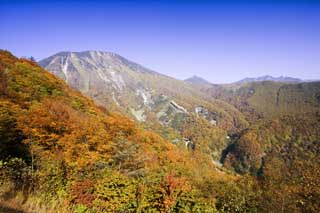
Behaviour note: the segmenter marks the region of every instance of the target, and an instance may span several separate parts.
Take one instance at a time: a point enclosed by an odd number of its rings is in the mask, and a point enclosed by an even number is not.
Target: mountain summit
[[[83,90],[87,91],[95,87],[99,87],[102,82],[106,83],[110,86],[121,91],[125,86],[125,82],[129,76],[133,71],[143,73],[158,74],[154,72],[122,57],[114,53],[98,51],[85,51],[83,52],[61,52],[38,62],[39,64],[47,69],[54,74],[63,79],[70,85],[75,88],[80,88]]]
[[[188,82],[194,84],[204,85],[208,84],[211,85],[212,83],[208,81],[201,77],[194,75],[193,76],[184,80],[186,82]]]

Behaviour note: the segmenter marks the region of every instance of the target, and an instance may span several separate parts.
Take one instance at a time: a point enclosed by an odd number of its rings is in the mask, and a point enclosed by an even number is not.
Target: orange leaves
[[[103,122],[104,122],[106,130],[112,135],[115,137],[117,134],[121,134],[125,136],[129,136],[137,133],[137,129],[133,121],[130,120],[124,117],[116,115],[114,115],[112,116],[106,117]]]
[[[0,63],[1,73],[0,78],[9,81],[1,87],[9,88],[7,98],[13,101],[19,108],[19,112],[15,116],[17,120],[17,128],[22,131],[25,136],[23,139],[24,143],[38,150],[46,150],[46,154],[50,153],[54,155],[58,152],[60,157],[68,164],[79,168],[85,166],[96,163],[100,161],[109,162],[114,155],[123,156],[129,155],[124,153],[125,149],[121,147],[120,141],[127,141],[128,148],[132,149],[130,154],[131,164],[142,165],[146,167],[152,164],[160,165],[177,163],[180,157],[176,147],[164,140],[156,134],[142,130],[131,120],[125,117],[110,113],[102,107],[95,106],[93,101],[83,96],[78,92],[67,87],[65,83],[29,60],[21,59],[16,58],[9,53],[4,51],[0,51]],[[8,71],[6,75],[3,75],[4,68]],[[42,156],[43,152],[37,152],[36,155]]]
[[[43,101],[43,104],[37,104],[33,105],[31,109],[22,114],[18,119],[18,125],[28,137],[36,140],[45,146],[50,147],[54,145],[59,139],[72,130],[72,124],[76,119],[76,113],[69,107],[62,102],[58,100],[47,99]]]
[[[117,143],[122,139],[129,141],[130,144],[140,146],[136,151],[137,156],[145,156],[142,158],[132,158],[133,162],[140,163],[141,159],[151,159],[153,155],[169,163],[176,161],[177,156],[174,156],[174,151],[170,154],[166,152],[170,150],[176,150],[174,146],[168,143],[156,134],[138,129],[132,120],[116,115],[108,116],[97,112],[97,115],[80,112],[69,106],[70,105],[59,98],[46,98],[40,103],[33,104],[31,108],[18,117],[18,125],[27,137],[26,143],[35,143],[47,150],[51,150],[51,152],[62,151],[66,163],[74,167],[81,167],[91,165],[101,161],[109,162],[107,161],[118,152],[120,147]]]
[[[161,187],[162,187],[161,191],[171,197],[175,194],[179,195],[182,191],[190,189],[189,188],[189,187],[186,183],[186,179],[183,177],[177,177],[175,173],[173,172],[169,173],[171,174],[166,175],[162,183],[161,182]]]
[[[32,66],[36,66],[37,68],[38,64],[34,61],[32,61],[28,59],[22,58],[19,60],[24,63],[28,64]]]
[[[9,52],[7,51],[0,50],[0,65],[10,66],[11,65],[15,63],[18,59]]]
[[[164,212],[171,212],[172,208],[173,208],[177,201],[177,200],[181,194],[190,190],[191,188],[187,183],[185,178],[176,176],[174,172],[170,173],[164,177],[164,179],[160,184],[160,189],[159,187],[160,192],[162,195],[162,204],[164,208]]]
[[[196,163],[189,159],[186,152],[180,150],[174,145],[166,141],[155,133],[144,130],[128,118],[110,113],[106,110],[95,106],[92,100],[88,99],[70,88],[63,82],[31,62],[24,60],[19,60],[5,53],[0,53],[0,74],[5,68],[9,71],[4,75],[0,75],[0,80],[5,79],[9,81],[0,86],[9,90],[4,94],[0,92],[1,97],[8,99],[8,103],[0,100],[0,122],[1,131],[11,135],[5,135],[9,144],[19,141],[10,134],[15,134],[32,155],[35,172],[41,181],[37,182],[45,192],[50,194],[60,189],[70,190],[72,204],[81,204],[89,207],[97,205],[101,209],[125,210],[136,205],[137,184],[134,177],[141,178],[146,192],[150,192],[148,196],[141,194],[138,202],[141,209],[145,207],[143,203],[148,203],[149,199],[161,205],[161,209],[168,212],[174,207],[182,193],[189,191],[190,187],[185,177],[194,171]],[[110,170],[100,179],[97,175],[106,169]],[[14,128],[18,131],[6,131]],[[10,145],[5,150],[12,150]],[[152,180],[154,172],[156,180]],[[73,184],[75,179],[80,181]],[[169,172],[174,170],[176,173]]]
[[[85,181],[78,182],[74,184],[71,188],[71,203],[84,205],[88,207],[92,207],[93,203],[94,198],[95,200],[94,189],[94,182],[91,180],[83,180]]]
[[[3,68],[0,63],[0,96],[3,95],[4,95],[8,92],[6,91],[7,89],[7,80],[4,68]]]

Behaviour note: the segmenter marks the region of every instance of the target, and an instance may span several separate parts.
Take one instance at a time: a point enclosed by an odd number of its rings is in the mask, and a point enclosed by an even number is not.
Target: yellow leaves
[[[121,211],[125,212],[130,206],[134,200],[136,195],[136,184],[134,180],[127,177],[117,172],[111,171],[106,170],[104,175],[98,181],[95,188],[97,198],[94,203],[102,213],[102,211],[114,212]]]

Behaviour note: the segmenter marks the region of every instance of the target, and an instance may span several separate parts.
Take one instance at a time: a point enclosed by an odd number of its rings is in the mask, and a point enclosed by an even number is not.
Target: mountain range
[[[117,111],[149,126],[157,131],[159,125],[166,130],[167,134],[162,136],[177,143],[184,143],[184,141],[189,141],[197,147],[204,146],[200,144],[200,139],[194,136],[192,131],[186,131],[186,125],[198,126],[200,122],[216,131],[222,132],[218,136],[220,142],[214,145],[205,145],[215,160],[219,160],[222,149],[228,141],[226,139],[228,132],[240,128],[244,128],[247,124],[242,114],[236,108],[224,101],[217,100],[202,92],[191,84],[158,73],[128,60],[116,54],[112,53],[96,51],[86,51],[84,52],[62,52],[40,61],[39,64],[50,72],[64,80],[72,87],[91,97],[99,104],[114,111]],[[209,144],[216,138],[218,134],[204,133],[205,137],[209,138]]]
[[[70,212],[259,212],[276,212],[280,209],[290,212],[319,212],[320,184],[319,180],[320,162],[320,82],[302,82],[285,77],[275,78],[269,76],[228,84],[213,84],[197,76],[181,81],[153,71],[114,53],[98,51],[72,52],[61,52],[38,62],[16,57],[7,51],[0,51],[0,206],[16,204],[21,209],[33,212],[56,210]]]
[[[245,78],[235,82],[231,83],[231,85],[234,84],[242,84],[256,82],[271,81],[275,82],[290,83],[295,83],[308,82],[298,78],[287,77],[283,76],[275,77],[268,75],[264,75],[266,76],[262,76],[254,78]],[[193,76],[184,80],[187,82],[189,82],[195,84],[208,85],[212,84],[212,83],[198,76]],[[309,82],[311,81],[307,81]]]
[[[254,78],[245,78],[234,83],[244,83],[253,82],[270,81],[278,82],[297,83],[302,82],[304,81],[298,78],[295,78],[283,76],[275,77],[268,75],[263,76]]]
[[[219,161],[223,150],[229,142],[228,138],[234,133],[246,128],[260,118],[268,118],[272,116],[290,115],[305,112],[316,112],[319,106],[319,83],[302,83],[301,80],[288,77],[279,77],[265,76],[257,78],[246,78],[233,84],[215,85],[199,77],[195,76],[183,81],[172,78],[151,70],[113,53],[98,51],[86,51],[84,52],[61,52],[40,61],[40,65],[55,75],[64,80],[72,87],[91,97],[100,105],[109,109],[130,117],[154,130],[159,132],[163,137],[175,143],[190,143],[194,149],[204,149],[214,161]],[[209,131],[197,130],[197,127],[205,125],[212,130]],[[198,136],[196,131],[201,132],[202,136]],[[159,131],[159,129],[167,129]]]

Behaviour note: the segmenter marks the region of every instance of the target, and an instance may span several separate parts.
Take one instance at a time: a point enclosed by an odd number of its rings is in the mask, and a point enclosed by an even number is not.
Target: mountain
[[[201,92],[197,87],[192,84],[169,77],[158,73],[128,60],[123,57],[113,53],[97,51],[87,51],[83,52],[62,52],[40,61],[39,64],[53,74],[64,80],[73,88],[94,99],[98,104],[127,116],[129,116],[156,131],[165,138],[175,143],[184,143],[189,140],[197,149],[209,149],[208,153],[216,160],[220,159],[220,154],[223,148],[228,142],[226,138],[229,131],[235,131],[236,129],[245,127],[247,123],[242,114],[233,106],[223,101],[214,99],[205,93]],[[205,126],[212,129],[210,131],[196,130],[199,126]]]
[[[225,85],[219,88],[215,87],[210,88],[206,87],[200,89],[207,94],[211,94],[213,98],[225,101],[232,105],[244,114],[248,121],[257,120],[257,119],[274,117],[287,115],[294,116],[300,115],[308,112],[314,114],[319,111],[320,103],[319,99],[320,93],[320,82],[310,82],[294,83],[266,81],[261,82],[254,82],[237,85]]]
[[[108,62],[115,64],[115,59],[105,60],[110,56],[96,57],[90,66],[88,56],[95,53],[83,53],[84,57],[74,53],[63,53],[51,63],[59,65],[55,60],[67,60],[65,80],[91,94],[91,88],[102,89],[114,88],[106,92],[118,91],[121,95],[117,100],[126,101],[120,97],[136,95],[137,80],[144,88],[148,81],[152,92],[148,100],[153,100],[144,122],[136,122],[126,116],[126,105],[117,105],[113,99],[106,99],[103,106],[95,105],[104,96],[94,97],[96,102],[65,84],[60,68],[56,70],[57,77],[31,61],[17,58],[7,51],[0,51],[0,210],[15,210],[21,212],[275,212],[281,210],[289,212],[320,212],[320,181],[319,177],[320,165],[320,82],[313,82],[292,84],[268,81],[247,83],[236,87],[222,86],[203,87],[170,78],[149,70],[142,73],[140,64],[130,66],[122,62],[115,68],[102,72]],[[167,123],[148,117],[163,107],[167,102],[170,109],[162,116],[175,119]],[[131,107],[144,104],[142,97],[133,103],[127,100]],[[106,83],[102,83],[98,72],[104,73]],[[164,97],[161,104],[155,101],[159,96]],[[81,79],[82,74],[89,79]],[[158,134],[171,139],[167,140]]]
[[[62,52],[43,60],[39,62],[40,65],[59,77],[65,80],[69,85],[94,98],[99,103],[111,107],[122,108],[123,111],[133,116],[136,120],[143,121],[147,119],[148,113],[157,107],[158,119],[161,120],[162,115],[170,108],[172,112],[187,114],[187,106],[181,106],[173,101],[173,96],[184,90],[186,94],[194,95],[197,92],[186,86],[181,82],[172,78],[160,74],[143,67],[116,54],[112,53],[96,51],[86,51],[84,52]],[[168,94],[172,93],[169,98],[168,96]],[[162,106],[158,107],[161,102]],[[176,91],[177,87],[180,90]]]
[[[106,159],[121,151],[119,146],[130,146],[130,143],[134,143],[136,153],[151,159],[154,153],[160,161],[160,156],[171,150],[179,151],[173,145],[154,133],[145,130],[128,118],[96,105],[92,100],[84,96],[77,91],[68,87],[65,83],[33,62],[25,59],[19,59],[5,51],[0,51],[0,137],[1,160],[11,157],[18,157],[25,158],[30,164],[31,155],[36,153],[39,159],[48,160],[59,156],[64,159],[65,166],[72,168],[90,167],[99,165],[103,167],[107,164]],[[140,173],[140,168],[130,174]],[[155,150],[164,150],[161,154]],[[122,169],[126,170],[126,166],[122,165]],[[130,159],[134,161],[140,158]],[[166,160],[171,157],[167,156]]]
[[[17,58],[7,51],[0,51],[0,210],[13,209],[17,212],[132,212],[140,211],[145,212],[167,212],[171,209],[179,209],[183,211],[216,211],[215,203],[217,199],[216,195],[208,197],[202,192],[208,183],[222,188],[223,184],[233,184],[234,175],[229,175],[219,169],[206,157],[190,152],[165,140],[153,132],[145,129],[137,123],[128,118],[96,105],[93,101],[71,88],[63,81],[45,70],[32,61]],[[222,201],[224,192],[216,187],[211,190],[218,190]]]
[[[297,83],[302,82],[302,80],[297,78],[287,77],[283,76],[275,77],[268,75],[264,75],[266,76],[263,76],[255,78],[245,78],[234,83],[236,84],[240,84],[252,82],[270,81],[278,82],[289,83]]]
[[[184,80],[186,82],[187,82],[194,84],[205,85],[209,85],[213,84],[208,81],[200,77],[194,75],[194,76],[191,77]]]

